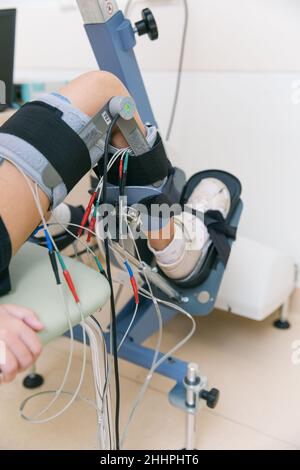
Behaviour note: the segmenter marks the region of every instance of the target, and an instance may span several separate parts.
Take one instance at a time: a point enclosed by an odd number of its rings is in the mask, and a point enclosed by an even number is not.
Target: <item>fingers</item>
[[[16,336],[12,333],[8,332],[6,336],[5,342],[8,350],[13,354],[17,362],[18,372],[21,372],[29,368],[35,361],[37,356],[34,356],[29,348]]]
[[[18,372],[18,363],[15,357],[12,352],[8,349],[6,351],[6,360],[5,364],[1,365],[1,381],[4,383],[8,383],[14,380]]]
[[[41,342],[36,332],[42,329],[43,325],[39,321],[34,313],[26,308],[10,305],[0,305],[0,340],[4,342],[5,346],[5,364],[1,364],[0,376],[1,382],[7,383],[13,380],[18,372],[21,372],[28,368],[34,363],[41,352],[42,348]]]
[[[35,313],[28,309],[27,308],[14,305],[5,305],[5,308],[9,314],[21,320],[36,331],[41,331],[44,327],[42,323],[40,322]]]
[[[37,357],[41,354],[42,349],[42,345],[40,339],[32,329],[28,326],[24,324],[20,326],[20,329],[18,335],[21,340],[28,349],[32,354],[36,361]]]
[[[9,305],[0,306],[0,340],[4,342],[7,351],[9,351],[8,358],[9,359],[8,365],[9,369],[7,372],[9,379],[15,372],[14,367],[16,366],[17,373],[23,371],[32,365],[40,354],[42,350],[41,342],[35,330],[26,323],[36,324],[34,323],[37,322],[36,316],[28,309],[21,307]],[[12,354],[14,358],[14,362],[11,358]]]

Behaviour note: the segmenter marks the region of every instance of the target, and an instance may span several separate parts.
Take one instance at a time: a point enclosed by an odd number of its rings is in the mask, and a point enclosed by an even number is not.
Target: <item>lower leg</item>
[[[95,71],[84,74],[64,86],[60,91],[62,95],[69,99],[73,106],[90,117],[94,116],[101,108],[105,106],[110,99],[115,96],[129,96],[129,92],[120,80],[111,73],[99,71]],[[156,233],[150,233],[148,234],[151,245],[154,249],[160,251],[167,247],[174,237],[174,222],[171,218],[168,226]],[[128,144],[117,126],[112,137],[112,144],[118,148],[125,148]],[[146,129],[138,112],[136,112],[135,117],[137,123],[141,131],[146,135]]]
[[[176,279],[188,275],[204,253],[203,249],[210,238],[204,223],[194,216],[184,213],[179,217],[171,218],[168,224],[158,232],[148,232],[149,248],[154,252],[157,261],[161,268],[168,276]],[[119,79],[110,73],[98,71],[84,74],[61,89],[60,93],[70,100],[73,106],[79,109],[88,116],[94,116],[113,96],[128,96],[129,92]],[[207,179],[196,188],[190,199],[189,204],[194,208],[204,212],[210,209],[220,210],[226,217],[230,204],[230,197],[227,189],[219,180]],[[112,139],[112,144],[118,148],[125,148],[128,144],[116,126]],[[135,118],[140,129],[146,136],[146,128],[137,112]],[[223,190],[223,196],[219,195]]]

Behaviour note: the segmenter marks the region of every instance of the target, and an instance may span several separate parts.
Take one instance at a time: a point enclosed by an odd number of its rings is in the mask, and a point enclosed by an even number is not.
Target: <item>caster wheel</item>
[[[290,324],[288,321],[276,320],[273,324],[275,328],[283,330],[289,329],[291,325]]]
[[[27,376],[26,376],[23,381],[23,386],[28,389],[34,389],[39,387],[43,385],[44,381],[44,379],[41,375],[37,374],[31,374]]]

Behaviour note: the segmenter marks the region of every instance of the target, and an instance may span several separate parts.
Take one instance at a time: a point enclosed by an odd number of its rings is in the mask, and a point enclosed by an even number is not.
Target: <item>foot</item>
[[[174,217],[175,232],[173,238],[165,249],[161,251],[156,251],[149,245],[150,250],[154,253],[158,265],[168,278],[176,280],[182,279],[188,276],[199,262],[199,260],[204,259],[211,242],[207,229],[202,220],[198,217],[185,211],[178,216]],[[209,210],[219,211],[226,218],[230,209],[231,200],[229,191],[225,184],[219,180],[214,178],[206,178],[200,182],[193,192],[186,205],[204,214]]]

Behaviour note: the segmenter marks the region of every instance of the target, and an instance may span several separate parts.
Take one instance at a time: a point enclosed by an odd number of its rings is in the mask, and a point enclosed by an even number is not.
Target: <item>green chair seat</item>
[[[23,306],[32,309],[37,315],[46,328],[39,334],[44,345],[69,330],[68,324],[62,299],[59,293],[52,270],[47,250],[31,243],[26,243],[13,258],[10,267],[10,273],[12,289],[9,294],[0,298],[0,304],[13,304]],[[84,317],[88,317],[104,306],[110,297],[110,290],[109,283],[103,275],[89,267],[73,259],[64,257],[65,262],[70,272],[78,293],[82,306]],[[80,323],[81,319],[77,306],[66,285],[65,291],[72,324],[74,326]]]

